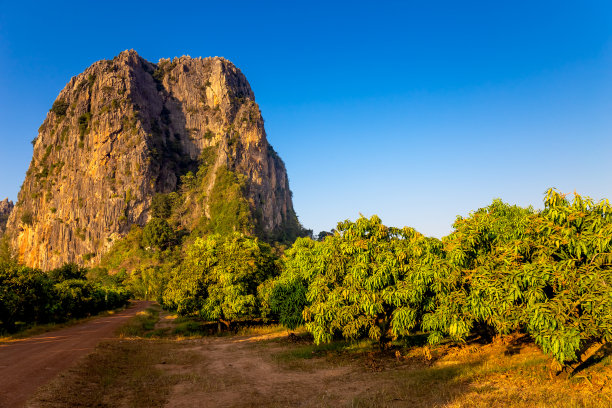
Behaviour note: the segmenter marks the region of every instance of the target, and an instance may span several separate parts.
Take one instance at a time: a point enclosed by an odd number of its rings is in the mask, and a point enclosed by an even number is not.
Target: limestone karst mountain
[[[198,58],[182,57],[150,63],[131,50],[120,53],[115,59],[98,61],[70,81],[60,93],[46,117],[35,140],[33,156],[15,208],[8,221],[7,230],[13,249],[21,261],[29,266],[50,269],[67,262],[95,262],[135,224],[142,226],[152,217],[152,201],[171,212],[166,213],[178,228],[190,231],[199,228],[212,231],[223,227],[242,230],[270,239],[292,239],[302,230],[294,211],[285,166],[266,139],[263,120],[249,83],[239,69],[225,58]]]
[[[14,207],[14,203],[6,198],[0,202],[0,237],[3,236],[8,219]]]

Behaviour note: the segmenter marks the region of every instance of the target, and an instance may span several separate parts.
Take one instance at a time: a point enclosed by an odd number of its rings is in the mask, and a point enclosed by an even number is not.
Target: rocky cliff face
[[[244,75],[230,62],[222,58],[198,58],[182,57],[151,64],[133,51],[124,51],[112,60],[99,61],[71,80],[60,93],[39,130],[31,163],[16,206],[8,221],[8,232],[13,247],[21,261],[30,266],[50,269],[67,262],[94,262],[135,224],[143,226],[151,217],[151,203],[156,195],[176,191],[185,193],[195,178],[201,184],[197,196],[183,194],[175,220],[179,227],[190,230],[203,219],[215,218],[210,203],[220,174],[232,173],[242,183],[241,194],[248,205],[255,232],[267,236],[294,234],[300,227],[293,209],[286,171],[283,163],[267,141],[261,114],[249,84]]]
[[[2,237],[4,233],[8,219],[14,207],[13,202],[6,198],[0,202],[0,237]]]

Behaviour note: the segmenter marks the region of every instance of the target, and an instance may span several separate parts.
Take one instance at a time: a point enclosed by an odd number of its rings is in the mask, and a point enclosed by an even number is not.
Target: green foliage
[[[59,99],[53,103],[53,104],[50,110],[50,112],[52,112],[61,117],[66,115],[69,105],[66,101]]]
[[[92,115],[91,112],[86,112],[78,117],[77,121],[78,125],[79,133],[79,140],[78,147],[83,149],[84,145],[84,140],[85,136],[89,133],[91,119]],[[91,74],[90,77],[91,79]]]
[[[143,230],[142,239],[142,243],[146,249],[148,247],[162,250],[173,244],[176,238],[175,232],[165,219],[161,218],[152,218],[146,225]]]
[[[130,292],[138,299],[153,300],[163,303],[162,295],[168,283],[171,272],[172,264],[166,263],[161,265],[143,266],[129,273],[123,283]]]
[[[91,119],[92,115],[91,112],[86,112],[78,117],[78,121],[79,135],[80,142],[83,142],[85,135],[88,133]]]
[[[257,289],[265,280],[275,275],[276,268],[270,247],[256,239],[247,237],[237,232],[224,236],[217,234],[195,240],[193,244],[187,248],[186,256],[180,267],[176,268],[163,298],[165,305],[174,309],[182,315],[196,314],[204,318],[222,321],[236,319],[242,317],[254,316],[258,313]]]
[[[14,331],[27,325],[64,321],[71,318],[82,317],[121,306],[127,303],[130,294],[124,289],[106,286],[94,281],[87,280],[85,276],[86,271],[73,264],[66,265],[55,270],[45,273],[37,269],[20,266],[14,262],[3,262],[0,266],[0,331]]]
[[[436,275],[435,296],[429,312],[424,318],[423,328],[431,332],[430,341],[435,343],[445,336],[461,341],[476,330],[493,335],[518,330],[528,332],[544,352],[552,354],[559,363],[575,360],[580,348],[594,341],[609,341],[612,337],[612,225],[610,215],[612,209],[607,201],[597,203],[576,194],[572,203],[552,189],[547,192],[544,210],[536,213],[497,201],[473,214],[467,219],[458,219],[453,233],[445,239],[446,261],[440,262]]]
[[[117,240],[106,254],[102,256],[101,267],[105,268],[115,273],[129,271],[137,265],[142,263],[142,259],[146,257],[146,252],[142,246],[142,242],[143,230],[137,225],[133,225],[127,235],[121,239]]]
[[[161,296],[173,269],[180,263],[182,256],[181,247],[169,245],[164,250],[156,246],[154,251],[145,249],[144,230],[134,224],[129,234],[115,242],[108,253],[103,256],[99,270],[104,272],[109,271],[115,279],[123,285],[138,299],[156,300],[161,301]],[[170,245],[178,241],[178,236],[175,240],[171,240]],[[146,246],[151,245],[148,241]],[[176,236],[173,230],[172,235]]]
[[[41,271],[13,264],[4,264],[0,269],[0,329],[7,331],[14,331],[20,323],[29,322],[47,322],[51,320],[54,312],[52,307],[54,303],[53,288],[53,282]]]
[[[24,211],[24,212],[21,216],[21,222],[25,225],[29,225],[29,226],[33,225],[34,219],[33,214],[29,211]]]
[[[284,257],[284,270],[280,276],[262,286],[260,296],[282,323],[291,328],[304,323],[317,342],[326,342],[339,335],[349,339],[367,337],[381,341],[408,335],[410,331],[419,329],[428,333],[430,343],[436,343],[447,337],[455,341],[464,341],[474,333],[486,339],[516,331],[528,333],[541,348],[561,364],[576,360],[580,352],[594,342],[612,341],[612,208],[607,200],[597,202],[575,194],[573,202],[552,189],[547,192],[544,211],[508,205],[499,200],[455,222],[453,233],[440,241],[422,236],[410,228],[398,229],[384,227],[377,217],[339,223],[337,231],[319,242],[299,238]]]
[[[180,202],[180,198],[179,193],[173,192],[166,194],[157,194],[153,197],[150,209],[152,217],[157,218],[169,219],[172,214],[173,210]]]
[[[82,280],[86,279],[87,273],[87,269],[79,266],[74,263],[68,263],[64,265],[49,272],[48,275],[53,281],[61,282],[67,280]]]
[[[374,216],[370,219],[362,217],[355,222],[346,221],[338,224],[337,233],[321,242],[311,241],[297,257],[288,259],[288,270],[302,269],[308,283],[306,301],[311,304],[303,310],[306,326],[312,333],[317,343],[331,341],[336,334],[348,339],[367,337],[384,343],[391,338],[406,335],[418,326],[433,274],[432,265],[436,255],[442,250],[439,240],[427,238],[410,228],[399,229],[384,226],[378,217]],[[300,293],[302,285],[295,285]]]
[[[263,303],[268,305],[272,313],[278,317],[280,323],[290,329],[294,329],[304,324],[303,309],[311,304],[305,297],[313,274],[317,273],[311,266],[316,264],[318,259],[318,253],[315,249],[316,244],[309,238],[298,238],[292,247],[285,254],[283,260],[283,270],[280,276],[271,281],[270,284],[261,287],[260,293]]]
[[[228,234],[233,232],[252,233],[254,224],[251,215],[249,204],[245,197],[245,183],[244,176],[231,171],[224,167],[220,167],[217,171],[216,178],[209,200],[210,218],[208,229],[211,233]]]

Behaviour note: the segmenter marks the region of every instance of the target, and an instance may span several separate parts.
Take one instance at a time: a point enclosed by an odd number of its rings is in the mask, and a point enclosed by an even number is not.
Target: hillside
[[[82,73],[72,78],[56,99],[33,142],[33,156],[15,208],[8,221],[7,230],[11,244],[20,261],[30,266],[47,270],[68,262],[92,265],[135,225],[144,226],[153,216],[165,218],[181,231],[225,232],[236,230],[257,235],[265,239],[291,240],[302,231],[294,211],[285,166],[267,140],[262,116],[248,81],[238,68],[224,58],[198,58],[182,57],[150,63],[131,50],[120,53],[115,59],[96,62]]]

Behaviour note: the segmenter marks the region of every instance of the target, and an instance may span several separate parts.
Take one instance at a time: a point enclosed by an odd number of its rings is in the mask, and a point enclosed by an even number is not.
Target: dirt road
[[[37,388],[51,380],[56,375],[70,366],[83,356],[91,352],[101,340],[113,337],[115,330],[140,311],[150,306],[152,302],[141,301],[135,303],[129,308],[119,313],[105,317],[95,318],[84,323],[29,338],[0,343],[0,407],[12,408],[21,407]]]

